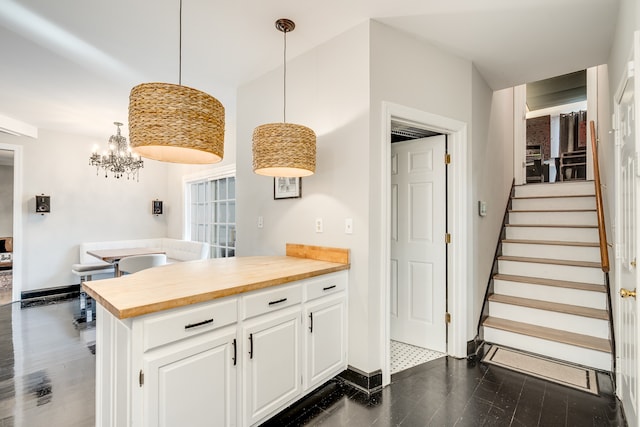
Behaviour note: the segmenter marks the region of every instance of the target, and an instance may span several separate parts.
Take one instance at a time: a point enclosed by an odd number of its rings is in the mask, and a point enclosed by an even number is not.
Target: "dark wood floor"
[[[625,426],[621,408],[613,393],[612,385],[608,376],[599,374],[600,397],[492,366],[444,357],[393,375],[391,385],[372,395],[368,395],[337,381],[327,384],[323,390],[296,407],[283,412],[264,426],[409,426]],[[95,358],[91,344],[93,330],[75,328],[72,321],[79,308],[78,299],[54,304],[21,309],[19,304],[0,306],[0,427],[79,426],[94,426],[95,401]]]

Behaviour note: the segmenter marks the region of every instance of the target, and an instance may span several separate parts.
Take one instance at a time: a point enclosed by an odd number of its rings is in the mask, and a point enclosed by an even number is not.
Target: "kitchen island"
[[[346,369],[347,289],[348,250],[287,244],[287,256],[243,257],[194,261],[157,267],[120,278],[83,283],[84,290],[97,301],[96,367],[96,426],[206,426],[247,426],[258,425],[334,376]]]

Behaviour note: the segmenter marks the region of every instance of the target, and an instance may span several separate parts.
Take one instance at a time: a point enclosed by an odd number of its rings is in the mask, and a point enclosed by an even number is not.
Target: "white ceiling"
[[[290,59],[369,19],[375,19],[472,61],[494,90],[574,71],[607,62],[618,11],[618,0],[326,0],[313,2],[306,0],[183,0],[182,83],[210,93],[224,104],[229,115],[235,114],[235,94],[238,86],[280,65],[282,61],[282,34],[273,27],[276,19],[286,17],[296,21],[296,30],[287,37],[288,55]],[[153,81],[178,83],[179,0],[113,0],[107,1],[55,0],[0,0],[0,114],[43,128],[92,135],[111,135],[114,121],[126,122],[129,90],[137,83]]]

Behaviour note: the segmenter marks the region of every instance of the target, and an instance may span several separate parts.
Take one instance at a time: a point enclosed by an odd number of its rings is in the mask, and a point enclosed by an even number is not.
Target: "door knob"
[[[626,289],[622,288],[619,293],[622,298],[624,298],[631,297],[636,298],[636,289],[632,290],[631,291]]]

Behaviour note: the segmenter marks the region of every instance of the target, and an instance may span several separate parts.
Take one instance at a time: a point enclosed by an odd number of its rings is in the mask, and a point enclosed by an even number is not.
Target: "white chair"
[[[127,273],[129,274],[153,267],[163,265],[167,263],[167,259],[166,254],[150,254],[148,255],[139,255],[122,258],[119,262],[119,267],[120,275]]]

